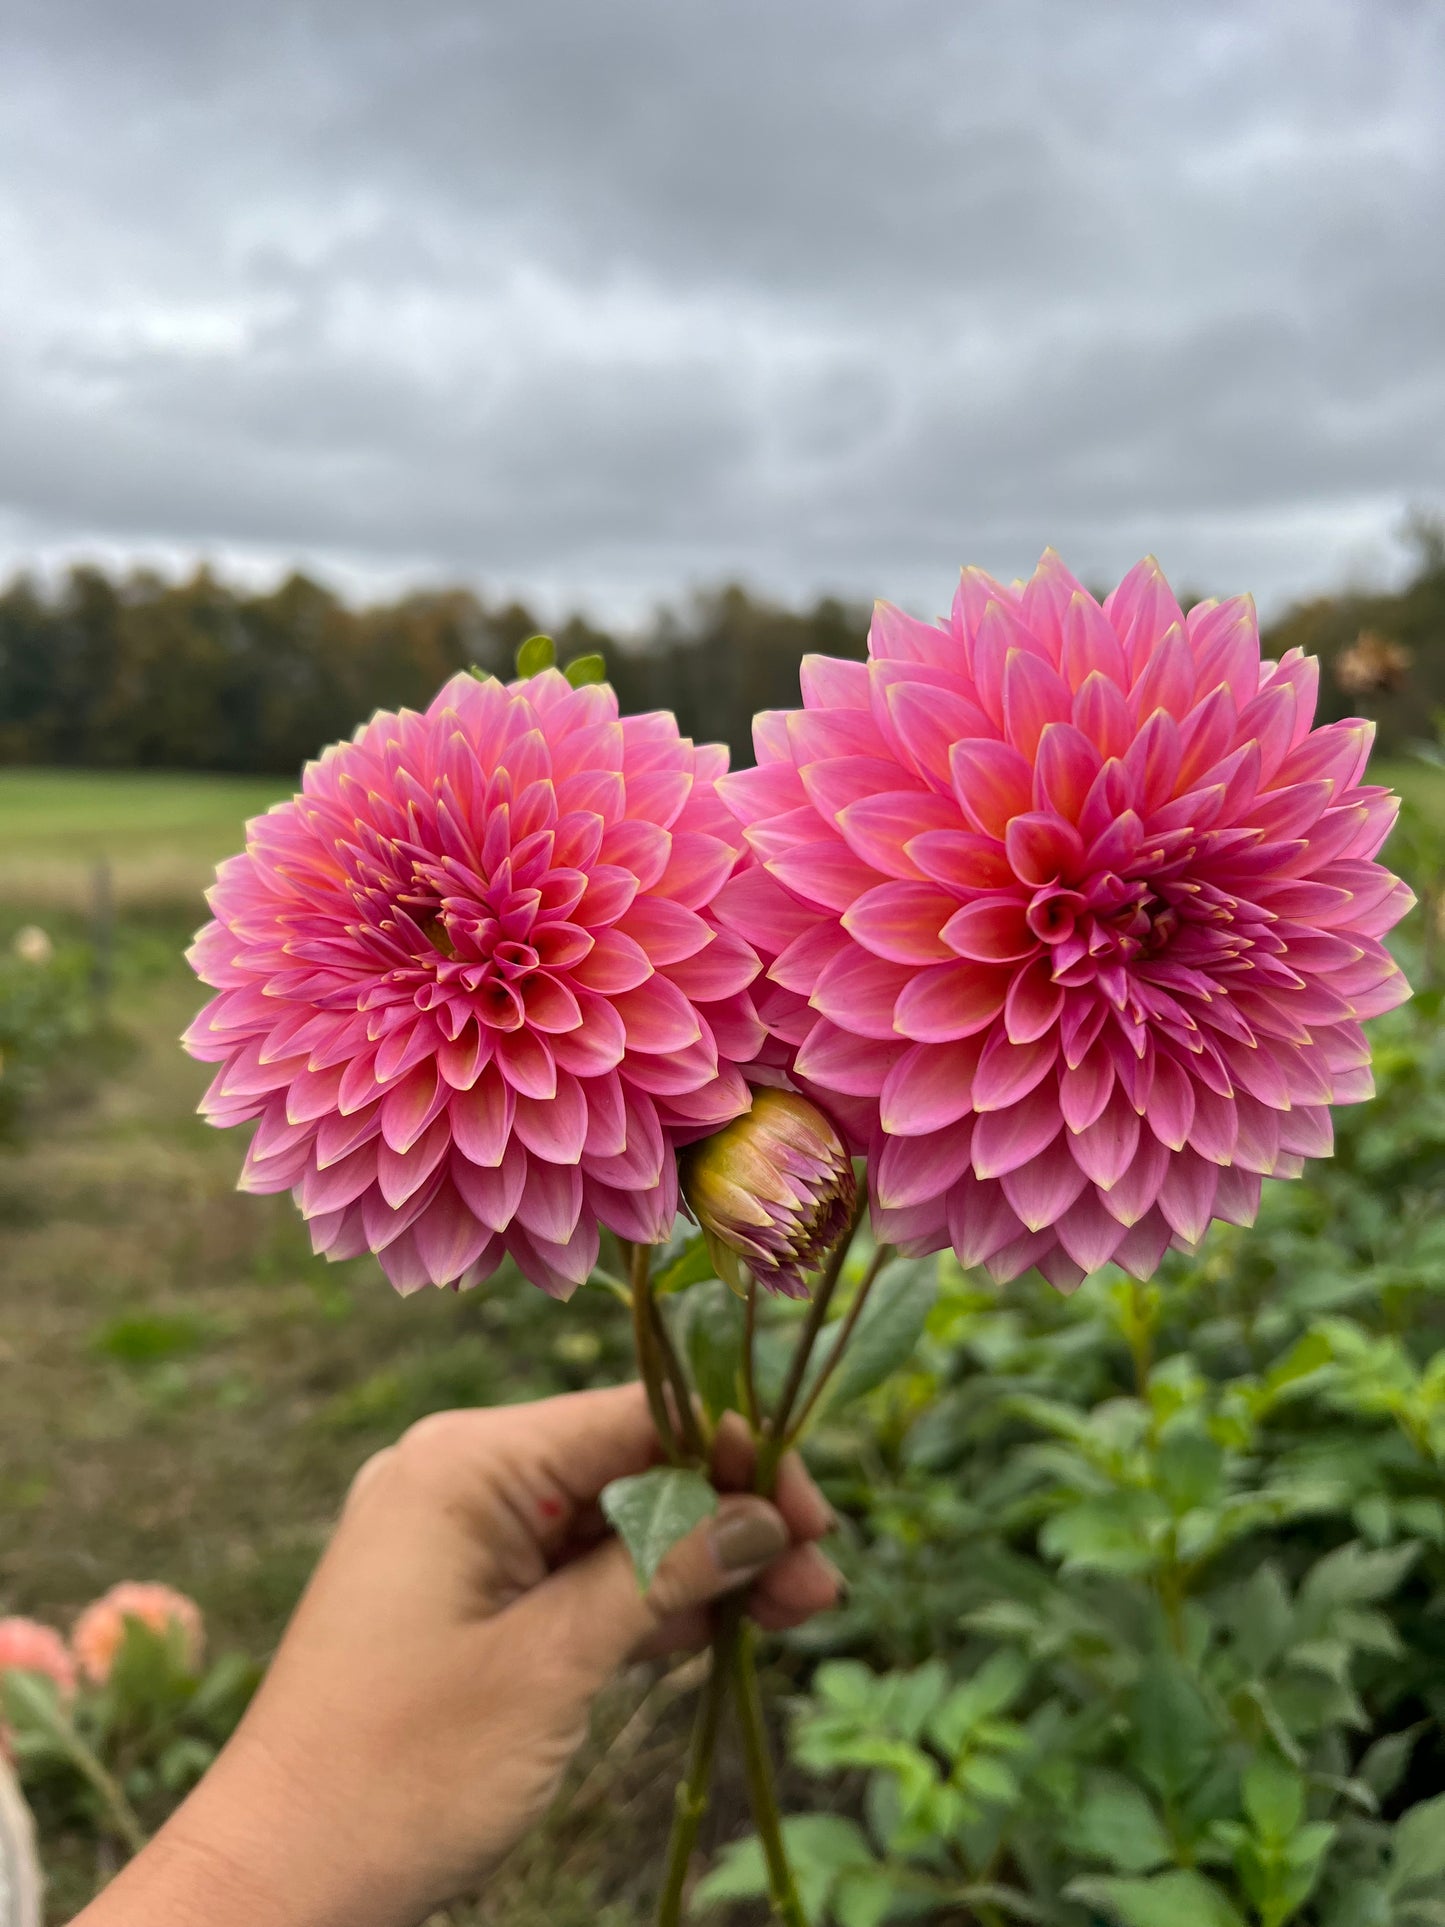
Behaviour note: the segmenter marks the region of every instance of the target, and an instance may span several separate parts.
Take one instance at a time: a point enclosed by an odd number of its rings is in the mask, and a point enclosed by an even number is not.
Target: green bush
[[[1338,1154],[1297,1183],[1267,1185],[1257,1227],[1217,1229],[1196,1259],[1174,1257],[1148,1287],[1106,1273],[1066,1300],[1039,1283],[995,1292],[946,1260],[923,1347],[850,1429],[821,1430],[814,1443],[833,1495],[859,1523],[848,1609],[802,1640],[824,1656],[791,1723],[795,1763],[830,1783],[832,1812],[794,1820],[790,1834],[813,1919],[857,1927],[908,1917],[1138,1927],[1284,1927],[1441,1927],[1445,1913],[1445,1044],[1435,991],[1376,1028],[1377,1102],[1337,1115]],[[729,1849],[697,1893],[702,1907],[763,1891],[755,1843]]]

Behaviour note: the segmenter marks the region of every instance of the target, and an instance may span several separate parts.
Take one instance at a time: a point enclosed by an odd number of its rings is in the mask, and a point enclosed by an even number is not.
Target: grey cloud
[[[262,0],[244,13],[177,0],[12,0],[0,38],[0,561],[93,543],[505,584],[621,612],[695,582],[737,574],[792,595],[829,587],[938,605],[960,559],[1015,571],[1051,540],[1094,579],[1153,547],[1181,579],[1280,596],[1392,558],[1390,534],[1409,502],[1445,501],[1445,114],[1445,10],[1410,0],[1216,0],[1176,11],[1137,0],[960,8],[950,0],[551,1],[544,7],[437,0]]]

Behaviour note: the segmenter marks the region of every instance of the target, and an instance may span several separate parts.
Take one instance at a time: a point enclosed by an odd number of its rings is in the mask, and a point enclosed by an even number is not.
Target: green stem
[[[682,1442],[688,1453],[698,1463],[706,1467],[708,1449],[698,1417],[687,1376],[673,1342],[661,1307],[649,1287],[647,1295],[650,1316],[658,1352],[673,1392]]]
[[[664,1378],[653,1319],[650,1280],[651,1246],[638,1245],[630,1248],[631,1306],[634,1340],[639,1373],[643,1382],[655,1428],[670,1464],[681,1463],[682,1453],[668,1413],[664,1387]]]
[[[729,1602],[720,1615],[719,1644],[723,1645],[732,1676],[735,1704],[738,1715],[752,1812],[766,1862],[773,1917],[788,1927],[809,1927],[791,1871],[784,1842],[763,1713],[750,1626],[744,1620],[741,1602]]]
[[[742,1378],[746,1415],[754,1438],[760,1433],[762,1422],[756,1382],[755,1356],[756,1340],[758,1287],[755,1279],[749,1276],[745,1305],[745,1323],[742,1365]]]
[[[105,1808],[115,1834],[122,1840],[132,1856],[139,1854],[148,1844],[148,1838],[124,1791],[92,1750],[68,1724],[62,1730],[66,1749],[73,1763],[99,1796]]]
[[[793,1355],[788,1378],[776,1410],[769,1419],[769,1435],[759,1453],[759,1491],[768,1494],[783,1450],[793,1408],[802,1387],[813,1348],[822,1329],[853,1240],[867,1206],[866,1187],[860,1187],[858,1202],[847,1231],[834,1248],[819,1284],[814,1293],[798,1344]]]
[[[686,1775],[675,1791],[675,1812],[668,1846],[663,1885],[657,1917],[657,1927],[680,1927],[684,1889],[700,1824],[707,1807],[712,1770],[723,1703],[728,1685],[728,1673],[719,1650],[721,1628],[714,1639],[712,1666],[695,1717]]]
[[[801,1436],[827,1385],[841,1360],[877,1277],[893,1255],[893,1247],[885,1245],[879,1247],[840,1325],[837,1336],[801,1409],[791,1424],[784,1445],[791,1445]]]

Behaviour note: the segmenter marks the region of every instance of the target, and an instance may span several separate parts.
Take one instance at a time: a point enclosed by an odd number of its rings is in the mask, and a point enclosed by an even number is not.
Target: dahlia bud
[[[797,1299],[807,1296],[806,1275],[818,1267],[851,1221],[858,1193],[852,1163],[835,1127],[815,1105],[796,1093],[766,1087],[755,1092],[751,1110],[691,1149],[683,1156],[680,1171],[683,1193],[701,1227],[719,1276],[740,1292],[745,1286],[741,1268],[744,1263],[761,1285]]]

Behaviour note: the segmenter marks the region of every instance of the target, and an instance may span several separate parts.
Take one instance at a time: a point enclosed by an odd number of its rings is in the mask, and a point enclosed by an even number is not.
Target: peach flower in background
[[[70,1650],[60,1633],[45,1624],[20,1616],[0,1618],[0,1681],[10,1671],[39,1674],[53,1680],[63,1701],[73,1697],[76,1683],[76,1666]],[[4,1723],[0,1720],[0,1756],[9,1757],[9,1749]]]
[[[759,1011],[794,1051],[794,1074],[868,1151],[876,1234],[916,1255],[948,1246],[1002,1282],[1035,1265],[1063,1289],[1110,1260],[1147,1277],[1170,1245],[1192,1248],[1215,1218],[1252,1223],[1263,1176],[1291,1177],[1333,1145],[1329,1105],[1367,1098],[1373,1088],[1362,1021],[1403,1001],[1409,988],[1381,940],[1414,899],[1376,857],[1396,815],[1396,798],[1363,779],[1373,728],[1356,720],[1312,728],[1319,666],[1298,652],[1262,662],[1254,606],[1247,596],[1182,611],[1153,560],[1138,565],[1100,607],[1050,551],[1029,583],[1010,587],[965,569],[950,619],[935,627],[879,605],[865,663],[808,657],[802,667],[803,708],[757,718],[757,765],[720,785],[761,864],[725,885],[716,913],[767,959]]]
[[[125,1635],[127,1620],[136,1619],[160,1635],[177,1626],[183,1636],[185,1659],[189,1670],[198,1672],[204,1648],[204,1626],[200,1609],[192,1599],[165,1584],[130,1581],[117,1584],[83,1611],[72,1630],[71,1647],[83,1675],[93,1685],[102,1686],[108,1678]]]

